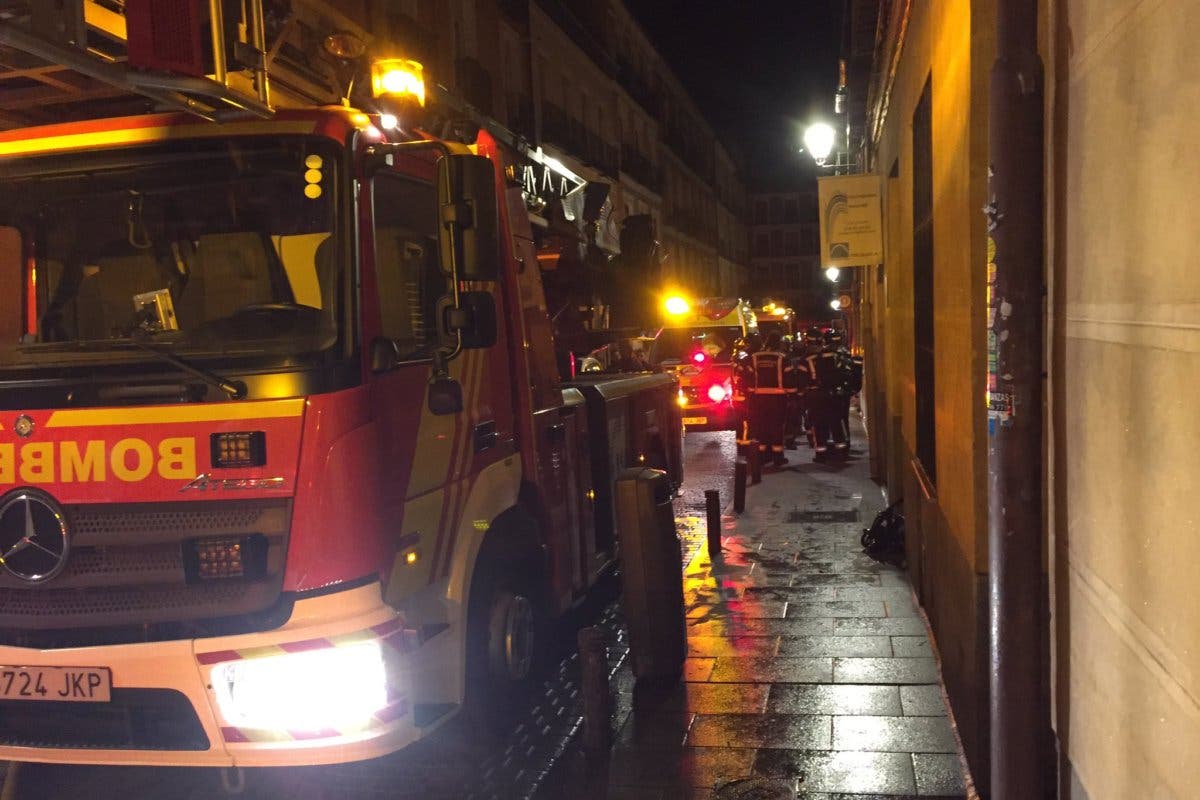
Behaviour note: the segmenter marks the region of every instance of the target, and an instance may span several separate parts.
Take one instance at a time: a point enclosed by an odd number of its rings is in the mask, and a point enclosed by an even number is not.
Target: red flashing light
[[[706,353],[697,351],[692,356],[693,362],[697,364],[701,364],[705,362],[707,358]]]
[[[714,384],[709,387],[707,394],[710,400],[715,403],[719,403],[725,400],[727,393],[725,387],[720,384]]]

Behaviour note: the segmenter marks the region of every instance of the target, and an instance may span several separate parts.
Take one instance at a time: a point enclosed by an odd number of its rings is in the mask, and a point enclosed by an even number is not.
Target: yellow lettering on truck
[[[157,469],[159,476],[165,479],[184,479],[189,480],[196,476],[195,453],[195,438],[166,438],[159,443],[158,450],[159,459],[157,465]]]
[[[142,439],[129,437],[120,440],[110,446],[105,440],[10,443],[0,443],[0,485],[31,484],[104,482],[111,476],[126,482],[142,481],[154,473],[164,480],[192,480],[196,475],[196,441],[194,437],[167,437],[153,445]]]
[[[21,445],[19,474],[22,481],[28,484],[49,483],[54,481],[54,451],[52,442],[31,442]]]
[[[92,440],[87,442],[82,455],[77,442],[69,441],[61,442],[59,457],[62,482],[89,482],[106,480],[106,466],[104,456],[104,441]]]
[[[148,443],[139,439],[128,438],[117,441],[110,453],[110,464],[113,475],[126,482],[134,482],[143,480],[149,475],[154,465],[153,455]],[[128,458],[133,455],[133,464]]]

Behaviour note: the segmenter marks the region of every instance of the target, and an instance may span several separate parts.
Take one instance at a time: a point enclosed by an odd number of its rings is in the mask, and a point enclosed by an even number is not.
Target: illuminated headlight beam
[[[212,683],[221,713],[230,724],[242,728],[293,731],[318,731],[363,725],[388,704],[385,665],[379,641],[369,641],[350,645],[222,663],[213,668]]]

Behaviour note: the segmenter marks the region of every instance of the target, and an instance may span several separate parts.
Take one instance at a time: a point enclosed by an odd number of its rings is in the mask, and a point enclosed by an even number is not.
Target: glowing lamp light
[[[829,281],[837,281],[840,274],[840,270],[835,266],[831,266],[825,271],[825,275]]]
[[[667,313],[678,316],[689,313],[691,307],[687,300],[682,297],[676,296],[671,296],[666,299],[664,306]]]
[[[380,115],[380,127],[386,130],[393,130],[399,127],[399,121],[396,115],[384,113]]]
[[[384,97],[414,99],[421,106],[425,106],[426,92],[422,65],[418,62],[408,59],[380,59],[371,64],[371,74],[372,95],[377,98]]]
[[[686,395],[681,388],[677,393],[677,404],[681,407],[687,406],[688,402]]]
[[[818,165],[823,165],[832,151],[836,136],[834,128],[826,123],[821,122],[810,125],[803,134],[804,146]]]
[[[787,313],[787,309],[782,307],[776,307],[771,310],[771,315],[776,316],[785,316]]]
[[[386,671],[379,641],[374,640],[355,644],[217,664],[212,671],[212,684],[222,716],[233,726],[278,731],[319,731],[367,725],[374,714],[388,705]]]
[[[697,352],[692,355],[692,359],[694,363],[699,364],[703,364],[706,359],[706,354],[702,352]]]
[[[709,387],[707,394],[710,400],[715,403],[720,403],[727,397],[727,391],[721,384],[715,384]]]
[[[834,310],[841,310],[841,303],[839,299],[836,298],[830,301],[830,307]]]

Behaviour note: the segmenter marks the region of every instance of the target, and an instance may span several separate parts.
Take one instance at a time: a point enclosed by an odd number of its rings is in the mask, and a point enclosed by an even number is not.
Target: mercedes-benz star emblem
[[[27,415],[22,414],[15,419],[14,426],[14,430],[17,435],[22,438],[27,438],[32,434],[35,426],[33,419]]]
[[[0,566],[20,580],[33,584],[45,582],[60,573],[66,564],[69,552],[68,528],[61,507],[50,495],[36,489],[19,489],[0,499]]]

